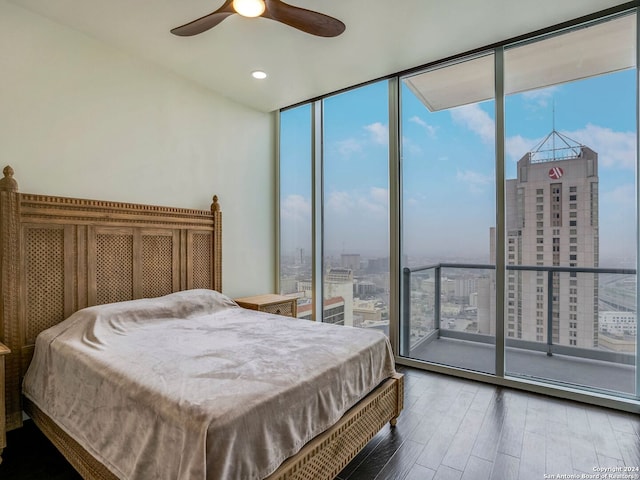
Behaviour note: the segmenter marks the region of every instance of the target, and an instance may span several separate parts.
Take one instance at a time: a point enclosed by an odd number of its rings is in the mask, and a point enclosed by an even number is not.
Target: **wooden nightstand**
[[[1,457],[3,450],[6,446],[6,422],[5,399],[5,379],[4,358],[6,354],[10,353],[10,349],[0,342],[0,463],[2,463],[2,457]]]
[[[255,296],[238,298],[234,299],[240,306],[244,308],[296,318],[297,316],[297,300],[298,299],[275,294],[264,294]]]

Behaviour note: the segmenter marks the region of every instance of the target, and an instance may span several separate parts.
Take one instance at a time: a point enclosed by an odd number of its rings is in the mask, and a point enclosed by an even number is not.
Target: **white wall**
[[[232,297],[274,291],[275,167],[275,116],[243,107],[172,73],[123,53],[73,30],[0,0],[0,167],[12,164],[21,191],[35,193],[207,209],[214,193],[219,195],[223,214],[223,290]]]

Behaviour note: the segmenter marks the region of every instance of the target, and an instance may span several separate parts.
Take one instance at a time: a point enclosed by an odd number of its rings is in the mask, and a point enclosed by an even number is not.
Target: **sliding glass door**
[[[495,136],[494,55],[489,53],[402,78],[401,100],[402,180],[403,293],[405,298],[401,327],[402,355],[420,360],[487,373],[495,373],[495,271]]]
[[[617,18],[512,47],[505,51],[506,129],[507,179],[505,184],[508,252],[506,289],[512,298],[504,321],[507,339],[506,374],[627,395],[635,395],[636,313],[636,121],[635,14]]]

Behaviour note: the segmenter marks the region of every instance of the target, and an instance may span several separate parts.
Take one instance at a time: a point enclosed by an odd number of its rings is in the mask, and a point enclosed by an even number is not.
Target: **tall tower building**
[[[506,180],[506,203],[507,265],[590,267],[598,267],[598,154],[591,149],[574,141],[554,130],[532,151],[524,155],[517,163],[517,178]],[[521,271],[507,270],[506,286],[505,337],[546,343],[549,329],[549,309],[551,309],[551,333],[553,344],[591,348],[598,346],[598,274],[574,272],[552,272],[549,278],[549,271]]]
[[[326,299],[341,297],[344,303],[343,311],[344,315],[343,317],[344,321],[343,325],[349,326],[353,326],[353,293],[354,289],[353,270],[346,268],[332,268],[326,272],[324,286],[324,295]]]

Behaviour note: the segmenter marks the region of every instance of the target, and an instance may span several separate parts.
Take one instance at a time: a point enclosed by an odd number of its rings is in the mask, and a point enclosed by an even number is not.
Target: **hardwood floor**
[[[536,480],[565,477],[599,473],[595,469],[610,467],[640,468],[640,418],[635,415],[456,378],[404,368],[406,386],[405,409],[395,430],[387,428],[380,432],[365,449],[338,477],[343,480],[395,479],[414,480],[485,480]],[[610,478],[627,478],[640,479],[640,471],[627,472],[612,472]]]
[[[81,480],[80,476],[30,420],[25,422],[23,427],[7,433],[7,445],[2,454],[3,462],[0,466],[0,479],[5,480]]]
[[[640,468],[640,418],[636,415],[605,409],[407,368],[401,368],[405,376],[406,389],[405,408],[394,430],[386,426],[338,476],[339,480],[538,480],[567,475],[597,474],[596,468],[617,467]],[[4,463],[0,467],[0,478],[4,480],[76,480],[80,478],[53,447],[31,423],[27,422],[26,427],[8,433],[8,445],[3,454]],[[618,471],[599,478],[640,479],[640,471]]]

